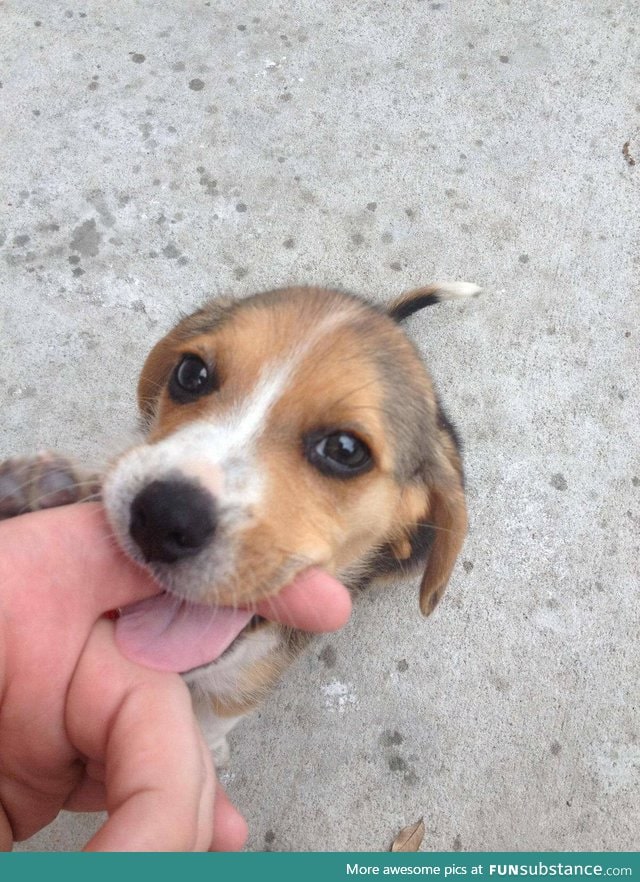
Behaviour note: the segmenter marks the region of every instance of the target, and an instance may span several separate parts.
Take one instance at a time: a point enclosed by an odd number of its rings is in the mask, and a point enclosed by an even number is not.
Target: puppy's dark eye
[[[199,356],[187,354],[183,357],[174,370],[170,379],[168,389],[171,398],[178,403],[187,403],[212,392],[217,388],[215,373]]]
[[[308,438],[306,444],[306,453],[308,460],[322,472],[328,475],[347,478],[355,476],[362,473],[370,468],[372,464],[372,455],[368,446],[361,440],[351,433],[337,431],[320,436],[316,434]]]

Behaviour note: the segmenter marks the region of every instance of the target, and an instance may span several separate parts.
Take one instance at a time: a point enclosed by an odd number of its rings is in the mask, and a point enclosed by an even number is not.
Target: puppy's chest
[[[244,637],[238,646],[212,664],[184,675],[196,702],[213,700],[214,704],[225,703],[232,699],[236,702],[245,700],[251,704],[255,693],[263,689],[269,671],[279,669],[278,659],[286,651],[283,630],[278,626],[270,625]]]

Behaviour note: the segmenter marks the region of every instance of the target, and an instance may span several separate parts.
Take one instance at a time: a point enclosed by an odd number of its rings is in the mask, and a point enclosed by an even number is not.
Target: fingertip
[[[319,568],[310,568],[302,573],[276,596],[267,599],[258,605],[258,612],[268,618],[296,628],[316,633],[333,632],[344,626],[351,613],[351,599],[348,591],[338,580]]]
[[[335,632],[345,626],[351,616],[352,608],[352,600],[345,587],[341,592],[336,594],[331,607],[330,612],[325,622],[325,627],[321,630],[324,632]]]
[[[218,784],[216,791],[216,796],[213,831],[211,845],[211,851],[239,851],[243,849],[248,837],[248,827],[244,818],[231,802],[223,788]]]

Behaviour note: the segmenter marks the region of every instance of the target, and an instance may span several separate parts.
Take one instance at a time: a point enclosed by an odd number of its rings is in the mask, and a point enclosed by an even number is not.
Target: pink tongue
[[[184,672],[208,663],[218,658],[250,620],[254,614],[245,610],[184,603],[169,595],[162,594],[134,604],[123,609],[121,616],[116,623],[116,641],[123,654],[129,659],[149,668],[163,671]]]

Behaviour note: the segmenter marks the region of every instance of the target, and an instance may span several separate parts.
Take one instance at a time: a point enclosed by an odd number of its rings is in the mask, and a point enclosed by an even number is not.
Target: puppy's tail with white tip
[[[465,282],[441,282],[407,292],[391,303],[387,310],[389,316],[396,321],[399,322],[416,312],[428,306],[434,305],[445,300],[462,300],[476,297],[480,294],[482,289],[473,283]]]

